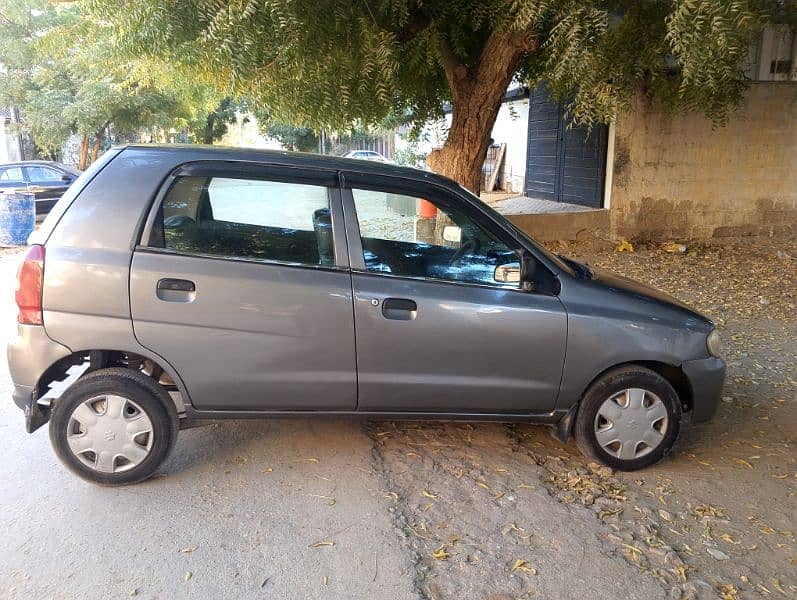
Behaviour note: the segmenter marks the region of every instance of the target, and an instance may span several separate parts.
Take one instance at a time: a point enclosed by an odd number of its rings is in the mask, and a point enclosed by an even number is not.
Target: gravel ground
[[[752,240],[745,243],[670,253],[655,247],[624,253],[581,246],[560,248],[568,253],[660,287],[714,316],[723,334],[730,373],[718,416],[710,423],[687,427],[673,457],[646,471],[623,475],[587,462],[573,447],[555,441],[545,428],[522,425],[311,421],[231,422],[183,432],[160,476],[141,485],[118,489],[97,488],[71,477],[52,456],[45,429],[29,436],[23,432],[21,414],[9,401],[0,404],[0,427],[9,450],[0,464],[0,530],[5,532],[0,558],[0,598],[226,597],[257,598],[488,598],[797,598],[797,553],[794,535],[797,506],[797,366],[797,244]],[[13,332],[13,271],[17,255],[0,259],[0,330],[6,337]],[[7,372],[0,375],[0,392],[10,392]]]

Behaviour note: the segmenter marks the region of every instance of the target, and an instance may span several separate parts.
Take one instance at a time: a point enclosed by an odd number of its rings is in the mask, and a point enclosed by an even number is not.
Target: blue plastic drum
[[[26,245],[28,237],[34,230],[36,221],[35,204],[35,194],[28,192],[14,192],[10,193],[0,193],[0,246],[13,246]]]

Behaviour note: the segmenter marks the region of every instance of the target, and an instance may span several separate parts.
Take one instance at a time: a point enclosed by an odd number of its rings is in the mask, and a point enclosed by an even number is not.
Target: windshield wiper
[[[574,269],[580,278],[585,279],[593,279],[595,275],[591,268],[588,265],[584,264],[562,255],[556,255]]]

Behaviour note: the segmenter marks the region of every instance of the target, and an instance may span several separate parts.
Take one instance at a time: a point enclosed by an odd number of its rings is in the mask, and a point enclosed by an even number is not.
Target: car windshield
[[[575,277],[577,274],[573,268],[561,258],[547,250],[541,245],[516,226],[507,218],[476,196],[466,188],[460,185],[460,189],[470,197],[480,202],[484,210],[490,214],[493,218],[515,234],[515,235],[531,245],[551,263],[557,268]]]

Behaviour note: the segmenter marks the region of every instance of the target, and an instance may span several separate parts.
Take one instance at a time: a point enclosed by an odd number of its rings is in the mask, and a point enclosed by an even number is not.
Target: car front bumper
[[[720,358],[712,357],[710,358],[689,361],[682,363],[682,369],[689,381],[692,391],[692,422],[703,422],[711,419],[714,415],[720,402],[726,373],[726,363]]]

